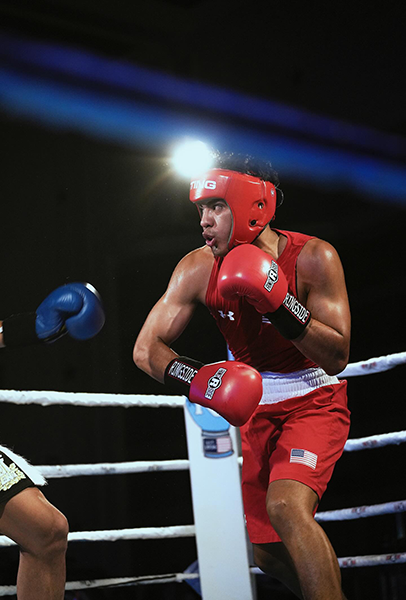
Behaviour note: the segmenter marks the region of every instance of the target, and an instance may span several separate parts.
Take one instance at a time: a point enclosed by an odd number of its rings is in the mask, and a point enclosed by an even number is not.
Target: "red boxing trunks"
[[[242,478],[243,501],[249,537],[252,543],[267,543],[281,541],[270,523],[266,508],[266,496],[269,483],[282,479],[291,479],[302,483],[314,490],[320,500],[332,475],[335,464],[341,455],[348,436],[350,423],[350,413],[347,407],[346,380],[338,383],[321,387],[305,395],[270,404],[260,404],[250,420],[241,429],[243,461]]]

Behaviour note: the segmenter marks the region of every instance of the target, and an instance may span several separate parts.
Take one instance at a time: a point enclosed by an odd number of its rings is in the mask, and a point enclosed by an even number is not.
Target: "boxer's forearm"
[[[349,357],[349,336],[326,325],[312,318],[308,326],[300,337],[292,342],[302,354],[320,366],[330,375],[335,375],[341,372],[346,367]]]
[[[164,375],[166,367],[170,361],[176,358],[177,354],[160,339],[156,337],[154,340],[146,338],[140,334],[134,347],[133,355],[133,359],[136,366],[153,378],[162,383],[164,383]]]

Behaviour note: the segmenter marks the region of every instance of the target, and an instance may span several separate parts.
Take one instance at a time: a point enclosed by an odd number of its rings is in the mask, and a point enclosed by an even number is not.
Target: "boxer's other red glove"
[[[168,364],[165,371],[165,383],[171,391],[188,397],[190,401],[214,410],[234,426],[239,427],[246,423],[254,411],[262,397],[262,377],[256,369],[241,362],[233,361],[223,361],[207,365],[186,357],[177,357]]]
[[[243,244],[235,248],[226,255],[221,266],[218,279],[218,289],[223,298],[230,300],[234,300],[244,297],[261,313],[265,314],[271,322],[286,339],[294,339],[299,337],[310,321],[311,314],[288,290],[288,284],[284,273],[276,261],[268,254],[257,247],[250,244]]]

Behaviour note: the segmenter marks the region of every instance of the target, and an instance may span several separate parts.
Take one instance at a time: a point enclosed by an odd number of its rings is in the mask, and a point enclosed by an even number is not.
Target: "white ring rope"
[[[341,568],[356,567],[364,567],[405,563],[406,561],[406,553],[392,553],[394,554],[374,555],[365,556],[347,557],[343,557],[338,559],[339,565]]]
[[[195,525],[183,525],[181,526],[153,527],[129,529],[97,531],[90,531],[72,532],[68,534],[68,541],[71,542],[112,542],[121,540],[180,538],[181,537],[191,537],[195,536]],[[316,514],[315,519],[320,522],[348,520],[382,515],[398,513],[406,511],[406,500],[369,506],[363,506],[346,509],[335,510],[322,512]],[[0,536],[0,547],[5,547],[17,545],[6,536]]]
[[[67,582],[65,586],[65,590],[75,590],[97,588],[104,588],[125,586],[132,585],[164,584],[169,583],[181,583],[187,580],[199,579],[199,573],[171,573],[171,574],[118,578],[91,580],[85,580],[73,582]],[[0,586],[0,596],[12,595],[16,595],[16,586]]]
[[[391,553],[393,554],[373,555],[346,557],[338,558],[338,561],[340,568],[358,567],[366,567],[382,565],[389,565],[406,563],[406,553]],[[259,568],[255,567],[251,569],[251,573],[258,575],[265,575]]]
[[[367,375],[389,370],[399,365],[406,363],[406,351],[394,354],[373,358],[367,360],[349,364],[347,366],[337,377],[342,378],[354,376]]]
[[[138,473],[166,471],[180,471],[189,469],[189,459],[172,459],[174,460],[154,461],[136,461],[117,463],[83,464],[69,465],[42,465],[36,467],[45,478],[59,478],[79,476],[106,475]],[[392,444],[397,445],[406,441],[406,431],[401,431],[349,440],[346,443],[344,451],[353,451],[381,447]],[[241,456],[238,463],[242,464]]]
[[[60,478],[80,476],[105,475],[169,471],[189,470],[189,459],[172,459],[174,460],[156,461],[137,461],[117,463],[86,464],[66,465],[56,465],[38,466],[36,467],[45,478]]]
[[[195,525],[185,525],[183,526],[153,527],[143,528],[99,531],[93,531],[71,532],[68,536],[68,542],[74,542],[78,541],[85,542],[103,541],[105,542],[123,540],[176,538],[183,537],[193,537],[195,534]],[[325,521],[335,521],[355,519],[374,516],[404,512],[406,509],[406,501],[393,502],[377,505],[356,507],[352,508],[321,512],[316,514],[315,519],[320,522]],[[5,547],[15,545],[15,543],[6,536],[0,536],[0,547]]]
[[[357,439],[347,440],[347,441],[344,447],[344,451],[355,451],[386,446],[395,444],[397,445],[406,441],[406,431],[400,431],[398,432],[391,432],[391,433],[375,435]]]
[[[133,407],[147,407],[151,408],[166,407],[172,408],[183,407],[185,400],[185,396],[113,394],[74,392],[0,390],[0,402],[10,402],[18,404],[38,404],[44,406],[55,404],[61,405],[86,406],[110,406]],[[388,370],[406,362],[406,351],[389,355],[349,364],[337,377],[346,377],[376,373]]]
[[[66,583],[65,590],[74,590],[128,586],[155,584],[177,583],[181,583],[188,580],[199,579],[199,573],[172,573],[159,575],[133,577],[78,581]],[[406,553],[348,557],[338,558],[340,568],[344,568],[365,567],[381,565],[389,565],[406,563]],[[16,595],[16,586],[0,586],[0,596],[12,595]],[[258,567],[251,567],[250,572],[254,575],[265,575]]]
[[[123,407],[127,408],[132,407],[157,408],[165,407],[172,408],[176,408],[183,407],[185,402],[185,396],[171,396],[116,394],[88,393],[80,392],[38,391],[0,390],[0,402],[9,402],[17,404],[38,404],[42,406],[59,405],[111,407]]]
[[[72,532],[68,534],[68,542],[92,542],[105,541],[112,542],[124,540],[136,540],[177,538],[190,537],[195,537],[195,525],[184,525],[180,526],[154,527],[116,530],[92,531]],[[0,538],[0,547],[6,547],[16,545],[14,541],[10,540],[7,536],[2,535]]]
[[[121,578],[97,580],[91,580],[79,582],[68,582],[66,586],[66,590],[73,589],[73,590],[99,587],[114,587],[126,585],[144,585],[160,583],[181,583],[187,580],[199,579],[199,573],[175,573],[171,574],[144,576]]]
[[[351,520],[367,517],[378,516],[386,514],[392,514],[406,511],[406,500],[391,502],[374,505],[369,505],[343,509],[333,510],[316,513],[315,520],[319,522]]]
[[[90,542],[97,541],[110,541],[144,539],[157,539],[187,537],[192,537],[196,534],[194,525],[179,526],[155,527],[116,530],[71,532],[68,536],[69,542],[80,541]],[[348,520],[404,512],[406,511],[406,501],[396,501],[377,505],[363,506],[322,512],[315,514],[315,519],[320,522]],[[6,547],[16,544],[6,536],[0,536],[0,547]]]

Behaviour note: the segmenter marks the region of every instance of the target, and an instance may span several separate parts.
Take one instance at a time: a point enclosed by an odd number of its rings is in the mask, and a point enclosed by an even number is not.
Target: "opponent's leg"
[[[286,548],[282,542],[274,542],[276,543],[258,544],[253,544],[254,562],[261,570],[270,575],[282,583],[296,595],[299,599],[303,600],[303,596],[301,592],[298,576],[292,560]]]
[[[65,557],[67,545],[68,523],[63,514],[47,501],[39,488],[31,487],[22,491],[2,505],[0,509],[0,531],[18,544],[20,548],[20,560],[17,579],[17,594],[19,600],[62,600],[64,596],[66,573]]]
[[[284,543],[291,557],[297,572],[304,600],[345,600],[341,586],[341,575],[337,559],[333,549],[324,531],[314,519],[313,514],[318,502],[317,494],[307,486],[299,482],[291,480],[280,480],[271,482],[268,489],[267,498],[267,510],[272,525]]]

